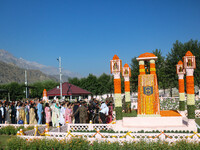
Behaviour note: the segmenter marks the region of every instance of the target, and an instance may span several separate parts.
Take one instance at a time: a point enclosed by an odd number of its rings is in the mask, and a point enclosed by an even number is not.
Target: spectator
[[[46,103],[45,108],[45,113],[46,119],[46,123],[49,124],[51,120],[51,110],[49,106],[49,103]]]
[[[2,106],[2,103],[0,101],[0,124],[4,123],[3,122],[4,114],[4,110]]]
[[[105,104],[104,101],[101,105],[100,110],[100,118],[103,124],[104,123],[105,125],[106,121],[106,116],[108,116],[108,113],[109,109],[107,105],[108,104],[108,100],[106,100]]]
[[[43,114],[42,101],[40,99],[39,102],[37,106],[38,122],[38,124],[42,124],[42,112]]]
[[[28,123],[33,124],[37,124],[36,116],[34,106],[35,105],[31,104],[30,109],[29,116],[30,114],[29,118],[30,116],[30,122]]]

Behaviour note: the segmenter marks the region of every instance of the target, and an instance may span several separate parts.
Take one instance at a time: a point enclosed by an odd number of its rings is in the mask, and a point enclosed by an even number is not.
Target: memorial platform
[[[146,131],[157,130],[182,130],[195,131],[197,130],[196,126],[195,121],[190,119],[190,120],[186,117],[181,115],[178,111],[171,110],[167,110],[165,111],[161,111],[160,113],[160,117],[151,117],[147,115],[146,117],[123,117],[123,119],[116,122],[116,126],[115,130],[132,131],[137,131],[142,130]]]

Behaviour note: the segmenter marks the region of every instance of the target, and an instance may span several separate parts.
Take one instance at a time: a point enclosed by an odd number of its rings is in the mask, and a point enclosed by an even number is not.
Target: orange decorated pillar
[[[44,89],[43,92],[43,101],[44,99],[47,103],[48,102],[47,93],[46,89]]]
[[[155,60],[150,60],[150,74],[156,74]]]
[[[140,75],[146,74],[145,73],[145,67],[144,60],[140,60],[139,63],[139,71]]]
[[[183,62],[181,61],[180,60],[176,66],[176,71],[178,75],[179,90],[179,110],[181,111],[185,111],[185,94],[184,83],[184,79],[185,69],[183,67]]]
[[[112,74],[114,75],[114,98],[115,108],[116,116],[116,120],[121,120],[122,118],[122,106],[121,91],[121,82],[120,73],[122,70],[122,62],[117,55],[114,55],[113,59],[110,61],[111,73]]]
[[[193,77],[194,70],[196,67],[195,56],[193,56],[193,55],[189,50],[183,58],[184,62],[184,67],[186,71],[186,83],[187,99],[187,107],[188,115],[188,119],[195,119],[195,102],[194,85],[194,75]]]
[[[125,96],[126,108],[129,108],[127,109],[131,108],[131,104],[130,93],[130,84],[131,70],[128,64],[126,63],[123,68],[122,76],[124,77],[125,92]]]

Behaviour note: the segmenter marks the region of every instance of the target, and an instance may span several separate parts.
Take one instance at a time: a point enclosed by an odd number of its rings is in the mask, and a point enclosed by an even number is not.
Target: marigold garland
[[[187,94],[194,94],[194,76],[186,76],[186,82]]]
[[[130,81],[126,81],[124,82],[125,84],[125,92],[130,92]]]
[[[121,93],[121,79],[114,79],[114,93]]]
[[[178,80],[179,84],[179,93],[184,93],[184,79],[180,79]]]

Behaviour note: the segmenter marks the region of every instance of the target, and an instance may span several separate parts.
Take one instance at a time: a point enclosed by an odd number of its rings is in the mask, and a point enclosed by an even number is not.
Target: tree
[[[57,82],[52,81],[50,80],[46,80],[48,81],[38,82],[32,84],[30,85],[34,88],[31,89],[31,95],[29,95],[33,98],[37,97],[40,98],[43,96],[43,90],[46,89],[47,91],[54,88],[60,84]]]
[[[76,76],[75,78],[69,78],[68,81],[69,83],[77,86],[80,86],[81,83],[80,78],[79,80]]]
[[[136,57],[134,57],[133,59],[132,57],[131,64],[131,76],[130,80],[131,86],[130,87],[132,92],[134,92],[138,90],[138,82],[139,68],[139,63],[136,59]]]
[[[166,79],[165,66],[166,66],[165,62],[165,58],[166,57],[162,56],[162,54],[161,50],[156,49],[156,51],[155,49],[152,53],[156,55],[158,58],[156,61],[156,71],[158,83],[159,88],[167,89],[166,88]]]
[[[194,76],[195,84],[196,85],[200,86],[200,66],[197,64],[200,64],[200,42],[192,40],[189,41],[184,43],[184,44],[180,42],[177,40],[173,45],[173,47],[169,53],[168,54],[166,60],[166,65],[167,87],[172,89],[174,87],[178,87],[178,77],[176,73],[176,65],[180,59],[181,61],[184,55],[185,56],[186,53],[189,49],[193,54],[195,57],[196,55],[196,67],[197,67],[194,72]]]
[[[97,93],[101,95],[104,94],[109,93],[113,93],[113,89],[114,85],[113,87],[113,81],[111,80],[113,80],[111,76],[104,73],[98,78],[99,85],[100,85],[99,89],[99,93]]]

